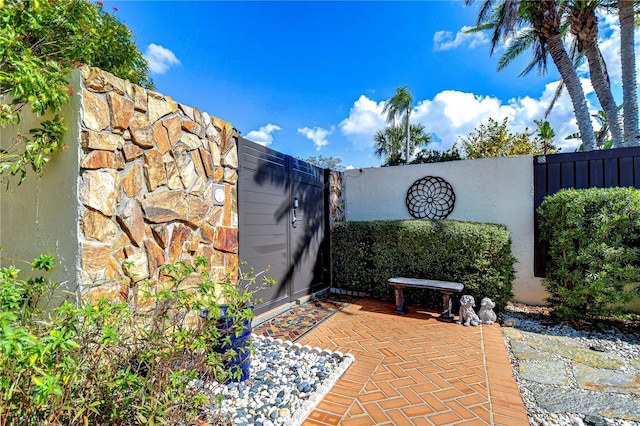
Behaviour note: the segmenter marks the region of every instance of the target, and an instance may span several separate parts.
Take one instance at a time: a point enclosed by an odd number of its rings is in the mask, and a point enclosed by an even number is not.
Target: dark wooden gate
[[[328,227],[326,182],[324,170],[240,137],[238,142],[239,158],[238,205],[239,229],[239,255],[241,260],[248,262],[247,266],[260,271],[271,265],[267,275],[276,279],[277,285],[256,295],[265,301],[256,308],[256,313],[262,313],[329,286]]]
[[[537,209],[547,195],[551,195],[565,188],[573,188],[582,189],[594,187],[602,188],[609,187],[631,187],[640,188],[640,148],[633,147],[584,152],[558,154],[534,157],[534,199],[535,233],[534,268],[535,276],[544,276],[545,245],[539,242],[539,220]]]

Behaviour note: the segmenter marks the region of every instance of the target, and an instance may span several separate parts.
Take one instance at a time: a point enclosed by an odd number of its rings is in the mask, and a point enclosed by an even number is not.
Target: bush
[[[640,191],[629,188],[593,188],[584,190],[566,189],[545,198],[538,210],[540,217],[540,237],[548,244],[546,277],[543,282],[550,294],[549,302],[553,305],[557,314],[574,321],[599,318],[619,314],[629,302],[640,293]]]
[[[223,382],[240,375],[240,370],[226,370],[224,361],[237,355],[232,349],[219,354],[214,349],[228,338],[217,327],[209,326],[221,315],[220,296],[235,304],[229,307],[237,319],[250,321],[253,315],[250,305],[257,276],[251,272],[244,275],[240,284],[236,285],[227,279],[217,284],[209,279],[204,258],[197,258],[195,266],[180,262],[162,267],[164,281],[154,286],[149,283],[143,283],[138,307],[122,302],[112,302],[103,297],[93,301],[65,302],[46,313],[46,298],[55,292],[57,285],[43,278],[25,280],[19,279],[19,270],[13,267],[0,267],[0,424],[40,425],[45,424],[105,424],[114,425],[147,424],[179,424],[196,416],[204,404],[210,403],[204,388],[205,383],[212,380]],[[33,268],[48,271],[53,267],[53,257],[43,256],[32,263]],[[208,321],[199,315],[205,308],[208,312]]]
[[[460,282],[465,285],[464,293],[474,296],[478,304],[483,297],[490,297],[496,304],[496,310],[502,310],[511,297],[515,258],[511,254],[509,235],[505,226],[444,220],[438,221],[409,220],[398,221],[343,222],[336,224],[333,235],[333,282],[336,287],[369,293],[373,297],[393,299],[393,289],[385,283],[390,277],[400,276]],[[440,293],[434,291],[406,289],[406,302],[440,307],[442,299]]]

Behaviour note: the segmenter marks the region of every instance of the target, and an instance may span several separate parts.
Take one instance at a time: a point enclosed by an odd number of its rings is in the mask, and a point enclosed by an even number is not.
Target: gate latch
[[[292,225],[295,229],[296,225],[296,221],[298,220],[296,216],[296,209],[297,209],[299,205],[298,199],[296,196],[293,201],[292,212]]]

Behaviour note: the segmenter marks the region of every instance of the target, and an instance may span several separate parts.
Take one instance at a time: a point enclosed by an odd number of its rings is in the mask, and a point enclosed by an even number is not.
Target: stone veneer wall
[[[136,282],[143,279],[157,280],[159,265],[180,260],[192,261],[195,256],[202,255],[208,259],[214,278],[219,279],[228,273],[234,274],[238,265],[237,171],[237,133],[229,123],[188,106],[176,102],[169,97],[153,91],[146,90],[98,69],[83,67],[81,73],[81,146],[79,150],[78,211],[79,217],[80,273],[79,280],[81,293],[92,297],[101,294],[128,300],[132,282],[126,276],[133,276]],[[224,189],[225,205],[214,205],[213,194],[215,188]]]
[[[343,176],[342,172],[332,171],[329,174],[330,196],[329,194],[330,212],[330,221],[331,231],[333,231],[334,223],[345,221],[345,204],[343,190]]]

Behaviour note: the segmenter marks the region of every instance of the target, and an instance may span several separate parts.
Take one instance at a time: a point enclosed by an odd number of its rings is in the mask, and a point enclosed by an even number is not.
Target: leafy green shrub
[[[460,282],[465,285],[464,293],[474,296],[478,304],[483,297],[490,297],[496,304],[496,309],[502,310],[511,297],[515,258],[511,254],[509,234],[505,226],[499,225],[463,222],[448,220],[436,221],[409,220],[399,221],[344,222],[336,224],[333,236],[333,280],[335,287],[366,292],[375,297],[393,299],[393,289],[385,283],[390,277],[400,276]],[[442,300],[440,293],[434,291],[406,289],[406,302],[438,307]]]
[[[72,69],[82,64],[98,67],[132,83],[152,88],[153,84],[148,75],[148,64],[135,44],[135,38],[125,24],[120,21],[117,16],[104,10],[102,2],[82,0],[29,1],[15,0],[0,0],[0,128],[12,123],[19,123],[27,109],[36,115],[42,116],[48,113],[59,114],[74,93],[74,89],[69,83],[68,78]],[[15,137],[11,143],[4,144],[0,153],[0,179],[8,186],[10,176],[19,175],[19,184],[25,179],[30,168],[40,176],[43,172],[43,168],[53,154],[65,147],[61,137],[67,128],[62,117],[57,115],[51,120],[43,121],[39,126]]]
[[[57,285],[43,278],[25,280],[19,279],[19,270],[13,267],[0,268],[0,425],[83,424],[127,425],[132,424],[176,424],[195,417],[202,406],[209,402],[203,384],[211,380],[222,382],[240,376],[240,371],[225,369],[224,360],[237,355],[232,351],[219,353],[212,349],[231,338],[212,325],[220,315],[222,302],[231,303],[226,313],[232,313],[240,323],[254,316],[250,306],[254,293],[273,281],[263,278],[263,285],[257,285],[257,275],[252,271],[243,275],[239,286],[227,279],[217,283],[209,279],[204,258],[197,258],[195,266],[180,262],[162,267],[164,280],[156,285],[144,283],[138,306],[110,301],[103,297],[93,301],[64,302],[47,313],[43,301],[56,290]],[[48,272],[53,266],[53,257],[43,256],[32,263],[33,268]],[[208,319],[199,317],[203,309],[208,309]]]
[[[541,239],[548,244],[545,286],[551,295],[549,299],[558,315],[576,321],[619,314],[629,302],[640,293],[640,191],[629,188],[592,188],[587,190],[566,189],[545,198],[539,209]]]

